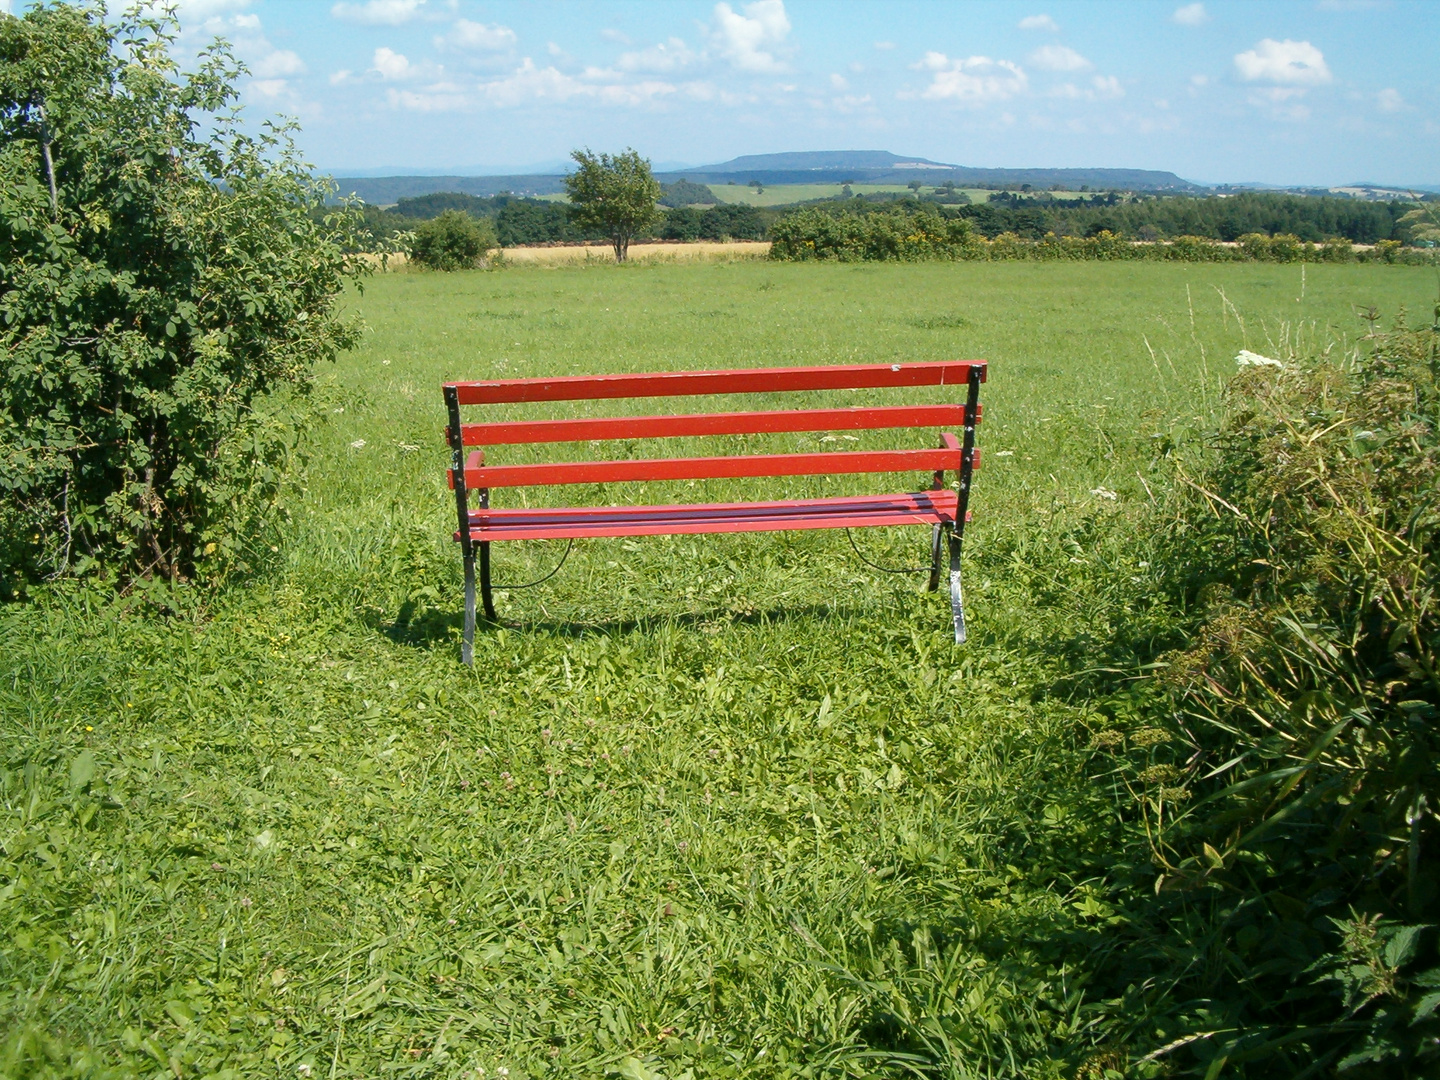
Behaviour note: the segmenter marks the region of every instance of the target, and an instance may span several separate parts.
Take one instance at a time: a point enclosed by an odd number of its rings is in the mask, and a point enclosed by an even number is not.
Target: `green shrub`
[[[1173,1037],[1202,1027],[1217,1033],[1204,1047],[1209,1061],[1251,1062],[1289,1076],[1296,1061],[1357,1076],[1432,1076],[1440,1058],[1440,961],[1431,924],[1440,919],[1440,731],[1440,352],[1435,331],[1411,329],[1367,337],[1363,354],[1253,363],[1232,380],[1221,424],[1198,462],[1181,468],[1173,499],[1156,518],[1175,611],[1192,612],[1188,646],[1161,658],[1148,714],[1163,724],[1138,752],[1154,785],[1137,798],[1156,879],[1134,898],[1121,983],[1133,984],[1143,956],[1155,964],[1151,1009],[1172,1014],[1159,1024]],[[1181,972],[1172,958],[1191,957]]]
[[[477,219],[459,210],[445,210],[437,216],[418,225],[414,230],[408,256],[417,264],[427,269],[447,272],[474,268],[482,264],[488,252],[498,246],[494,227],[488,219]]]
[[[835,259],[841,261],[951,259],[973,257],[979,249],[969,220],[944,217],[926,208],[913,213],[903,208],[879,210],[864,214],[834,213],[818,207],[804,209],[779,220],[771,229],[771,259],[794,261]]]
[[[6,364],[0,378],[0,555],[5,570],[0,592],[12,592],[37,575],[99,570],[122,577],[157,574],[176,581],[202,566],[240,563],[278,511],[277,496],[296,442],[297,419],[315,364],[356,343],[358,331],[335,309],[342,282],[359,268],[346,257],[358,218],[346,209],[322,210],[328,192],[295,153],[286,127],[243,133],[233,106],[240,69],[221,45],[202,52],[197,72],[182,75],[169,55],[176,24],[135,15],[110,25],[100,9],[56,5],[0,19],[0,347]]]

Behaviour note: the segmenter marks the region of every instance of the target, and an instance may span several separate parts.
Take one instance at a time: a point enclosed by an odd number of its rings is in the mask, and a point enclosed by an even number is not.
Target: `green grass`
[[[1149,601],[1143,543],[1125,535],[1125,516],[1163,472],[1154,447],[1202,425],[1239,348],[1279,352],[1281,338],[1357,335],[1356,307],[1429,309],[1434,273],[1397,267],[1321,266],[1300,267],[1121,264],[793,265],[722,263],[380,276],[352,301],[371,327],[364,346],[326,374],[327,414],[288,529],[262,574],[170,605],[60,591],[0,612],[0,848],[0,1075],[301,1076],[667,1076],[903,1075],[922,1064],[945,1076],[1070,1076],[1095,1045],[1164,1035],[1126,1029],[1124,1007],[1086,991],[1087,965],[1111,941],[1103,878],[1115,861],[1124,799],[1091,770],[1090,735],[1126,718],[1075,690],[1075,678]],[[473,672],[457,664],[459,584],[438,385],[445,378],[973,357],[993,361],[966,569],[972,642],[953,647],[945,599],[866,568],[836,533],[582,541],[560,575],[536,590],[501,594],[502,626],[481,628]],[[850,480],[648,486],[646,498],[759,497],[849,490]],[[923,529],[858,535],[866,555],[894,565],[924,561]],[[539,542],[496,550],[499,578],[535,577],[558,553]],[[634,488],[577,493],[602,502],[638,497]],[[754,445],[807,445],[804,435]]]

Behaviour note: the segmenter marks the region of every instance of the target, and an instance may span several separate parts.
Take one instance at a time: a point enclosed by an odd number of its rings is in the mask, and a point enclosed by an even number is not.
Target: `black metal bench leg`
[[[952,530],[949,536],[949,582],[956,644],[963,644],[966,640],[966,626],[964,617],[961,572],[961,556],[962,542],[961,537]]]
[[[493,601],[490,564],[490,542],[486,541],[479,541],[481,581],[481,592],[484,614],[489,621],[498,621]],[[473,612],[473,598],[471,608]]]
[[[462,654],[462,661],[467,666],[473,666],[473,646],[476,622],[476,603],[474,555],[473,549],[464,555],[464,571],[465,583],[464,587],[465,601]]]
[[[942,556],[944,549],[942,542],[944,530],[942,525],[936,524],[932,530],[932,562],[926,591],[931,592],[937,591],[941,574]]]

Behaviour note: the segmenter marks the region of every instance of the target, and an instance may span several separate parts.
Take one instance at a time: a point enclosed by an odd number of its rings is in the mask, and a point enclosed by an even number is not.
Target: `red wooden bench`
[[[984,361],[935,362],[539,378],[445,383],[443,389],[449,420],[446,436],[453,454],[450,482],[454,490],[465,575],[464,663],[471,664],[475,623],[475,552],[479,552],[481,593],[486,617],[495,620],[490,573],[490,543],[507,540],[738,532],[917,524],[932,525],[932,557],[928,589],[938,588],[943,547],[948,547],[952,607],[956,642],[965,641],[959,560],[973,472],[979,463],[974,427],[980,418],[979,389],[987,374]],[[516,486],[897,472],[913,469],[933,473],[930,485],[921,492],[760,502],[548,508],[492,508],[490,490]],[[525,464],[486,464],[483,448],[503,445],[687,436],[924,428],[961,427],[963,436],[941,431],[939,449],[872,450]],[[461,407],[525,403],[920,386],[964,388],[964,403],[462,423]],[[944,473],[955,472],[958,483],[947,487]]]

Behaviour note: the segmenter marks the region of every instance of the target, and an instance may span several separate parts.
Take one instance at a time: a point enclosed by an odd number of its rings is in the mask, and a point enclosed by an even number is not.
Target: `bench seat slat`
[[[727,533],[916,524],[954,524],[959,495],[951,489],[938,489],[920,493],[765,502],[540,509],[475,510],[469,515],[472,541]]]
[[[945,361],[917,363],[841,365],[801,368],[744,369],[720,371],[643,373],[454,382],[445,384],[456,388],[459,405],[469,405],[601,399],[941,385],[965,388],[972,365],[985,371],[985,361]]]
[[[482,423],[461,425],[464,446],[549,443],[579,441],[721,435],[965,426],[965,407],[962,403],[937,405],[768,411]],[[977,424],[982,412],[977,409]]]
[[[465,467],[464,478],[467,489],[616,482],[902,472],[907,471],[959,471],[961,452],[958,445],[929,450],[863,451],[683,458],[523,464],[519,465]]]

